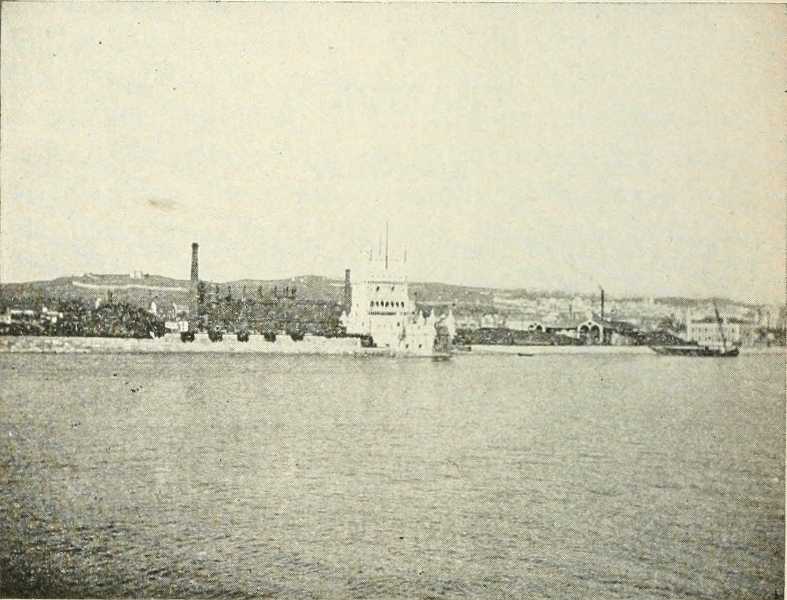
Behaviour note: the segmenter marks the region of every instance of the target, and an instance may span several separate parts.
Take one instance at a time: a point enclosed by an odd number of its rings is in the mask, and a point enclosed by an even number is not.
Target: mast
[[[389,253],[389,225],[386,220],[385,241],[385,270],[388,271]]]
[[[721,337],[723,344],[723,350],[726,354],[727,349],[726,344],[726,339],[723,331],[722,322],[716,303],[714,301],[714,309],[716,317],[720,332]]]

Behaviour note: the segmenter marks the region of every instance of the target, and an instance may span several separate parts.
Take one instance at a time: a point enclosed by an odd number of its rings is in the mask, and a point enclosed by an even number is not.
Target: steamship
[[[652,350],[659,354],[664,355],[694,357],[735,357],[739,355],[739,348],[735,346],[728,347],[727,341],[718,309],[714,303],[714,310],[719,329],[720,337],[722,341],[721,347],[717,347],[693,345],[649,346]]]

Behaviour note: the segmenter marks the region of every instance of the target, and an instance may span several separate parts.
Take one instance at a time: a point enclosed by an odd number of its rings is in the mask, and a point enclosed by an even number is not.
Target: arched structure
[[[603,344],[604,340],[604,326],[591,319],[578,324],[577,330],[578,338],[582,340],[584,344],[593,345]]]

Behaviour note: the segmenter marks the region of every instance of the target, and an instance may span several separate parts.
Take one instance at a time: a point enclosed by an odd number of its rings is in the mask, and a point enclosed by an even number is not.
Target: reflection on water
[[[213,355],[0,356],[0,592],[5,595],[94,596],[345,598],[613,597],[772,598],[782,587],[784,572],[784,358],[777,356],[745,356],[732,360],[631,356],[459,357],[452,361]]]

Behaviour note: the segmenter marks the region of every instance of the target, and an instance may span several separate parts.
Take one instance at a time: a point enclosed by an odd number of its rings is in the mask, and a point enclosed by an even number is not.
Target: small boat
[[[531,353],[530,353],[517,353],[517,356],[522,357],[531,357],[535,355]]]

